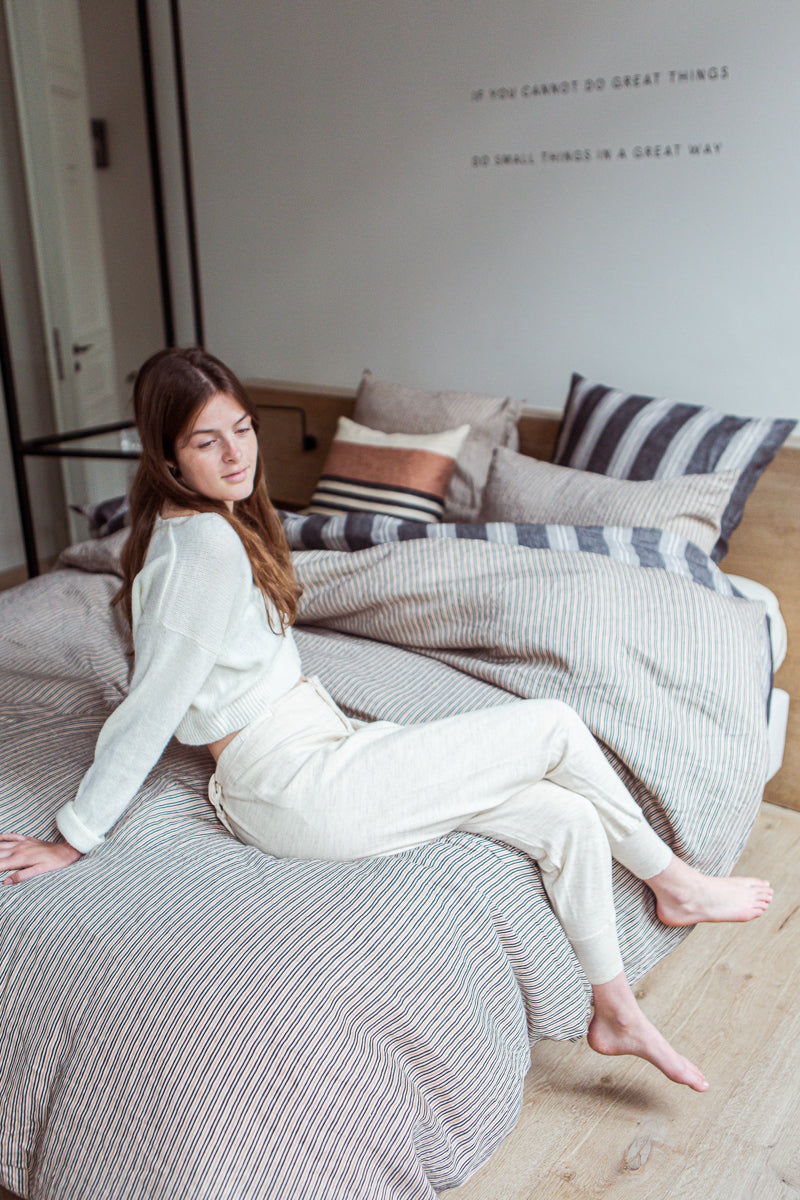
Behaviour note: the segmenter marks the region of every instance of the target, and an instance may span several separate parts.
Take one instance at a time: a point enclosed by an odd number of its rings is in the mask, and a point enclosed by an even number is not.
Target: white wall
[[[385,378],[431,387],[462,387],[514,393],[536,406],[559,409],[572,370],[624,387],[699,402],[734,412],[800,416],[792,385],[798,366],[799,168],[795,79],[800,10],[791,0],[602,0],[493,0],[493,4],[444,0],[296,0],[290,5],[244,0],[195,0],[182,6],[207,344],[244,374],[353,386],[366,365]],[[564,82],[565,93],[523,95],[522,87]],[[716,68],[716,79],[673,79],[669,73]],[[590,152],[571,162],[547,158],[576,150]],[[497,154],[521,156],[518,165],[494,165]],[[614,77],[638,76],[639,84],[614,86]],[[492,99],[491,90],[513,88],[513,97]],[[585,80],[600,78],[606,87],[586,91]],[[689,145],[711,146],[711,152],[691,156]],[[636,150],[662,146],[659,157]]]
[[[181,6],[188,88],[207,343],[241,373],[353,387],[365,365],[385,378],[430,387],[461,387],[513,393],[533,405],[559,410],[572,370],[627,388],[711,404],[727,411],[800,417],[792,385],[798,366],[796,325],[800,274],[800,160],[795,151],[798,100],[794,89],[800,8],[791,0],[519,0],[341,0],[295,0],[290,6],[270,0],[187,0]],[[49,400],[4,29],[0,34],[0,260],[26,435],[49,432]],[[151,1],[159,108],[162,118],[179,340],[190,340],[167,7]],[[131,24],[134,0],[105,0],[97,20],[115,18],[92,57],[93,92],[108,114],[128,103],[111,88],[122,57],[138,68],[138,46],[117,35]],[[29,462],[43,554],[64,540],[56,464]],[[0,571],[23,560],[7,446],[0,436]],[[152,275],[152,248],[134,224],[119,240],[131,251],[130,268]],[[671,82],[670,72],[714,67],[727,78]],[[118,182],[135,160],[121,156],[117,115],[110,129]],[[120,354],[125,375],[157,334],[151,332]],[[635,156],[635,147],[678,145],[677,155]],[[550,161],[545,155],[588,150],[578,161]],[[565,92],[533,95],[534,86],[564,82]],[[613,80],[639,74],[639,86],[615,87]],[[494,165],[497,154],[519,156],[517,165]],[[586,91],[586,78],[606,80],[604,89]],[[689,144],[721,148],[691,157]],[[492,100],[490,91],[504,88],[515,95]]]

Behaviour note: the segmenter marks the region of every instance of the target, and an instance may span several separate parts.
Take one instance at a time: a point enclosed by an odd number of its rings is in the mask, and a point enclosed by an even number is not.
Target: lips
[[[236,484],[244,481],[248,475],[249,467],[246,467],[236,472],[223,476],[223,479],[230,484]]]

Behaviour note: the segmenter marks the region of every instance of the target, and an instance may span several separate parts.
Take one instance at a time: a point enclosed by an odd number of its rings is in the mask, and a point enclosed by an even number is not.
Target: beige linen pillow
[[[427,391],[376,380],[370,371],[365,371],[360,382],[353,416],[358,423],[386,432],[435,433],[465,424],[471,426],[471,432],[458,458],[445,499],[444,518],[449,521],[472,522],[476,521],[494,446],[502,445],[516,450],[518,446],[518,425],[521,403],[511,398],[453,391]]]
[[[658,480],[636,481],[623,480],[543,462],[500,448],[494,452],[480,513],[480,522],[507,521],[519,523],[650,527],[667,531],[687,539],[709,555],[719,539],[721,522],[738,472],[682,476]]]

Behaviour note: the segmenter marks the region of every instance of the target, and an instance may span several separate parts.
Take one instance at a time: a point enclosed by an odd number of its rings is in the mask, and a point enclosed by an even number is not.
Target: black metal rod
[[[27,440],[21,443],[23,453],[27,455],[32,454],[46,447],[57,446],[61,443],[88,438],[135,427],[135,421],[130,418],[118,421],[52,435]],[[117,452],[103,451],[103,455]],[[131,452],[120,452],[127,454]]]
[[[17,497],[28,575],[33,578],[39,574],[39,566],[31,502],[26,473],[17,399],[3,295],[2,282],[0,277],[0,375],[2,382]]]
[[[203,313],[194,197],[184,63],[178,0],[171,0],[170,7],[172,30],[174,62],[179,123],[179,132],[190,273],[196,345],[203,347],[205,343]]]
[[[137,451],[119,451],[98,449],[94,450],[88,449],[64,449],[57,447],[48,447],[47,446],[26,451],[27,456],[88,459],[133,460],[138,460],[141,454]]]
[[[89,438],[136,427],[135,421],[127,419],[49,436],[20,441],[21,453],[25,456],[125,460],[138,460],[141,455],[139,450],[113,450],[97,448],[63,449],[63,443]],[[307,414],[302,407],[287,405],[257,405],[260,412],[284,411],[298,414],[301,422],[302,449],[307,452],[317,447],[316,436],[307,432]]]
[[[154,217],[165,343],[168,347],[175,345],[175,321],[169,262],[169,252],[166,225],[163,180],[158,130],[156,101],[152,59],[152,45],[147,0],[137,0],[137,10],[141,64]]]

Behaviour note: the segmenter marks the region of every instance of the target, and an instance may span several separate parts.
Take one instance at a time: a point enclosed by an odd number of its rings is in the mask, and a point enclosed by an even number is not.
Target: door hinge
[[[53,332],[54,351],[58,381],[64,381],[65,377],[64,372],[60,333],[59,329],[54,327]]]

